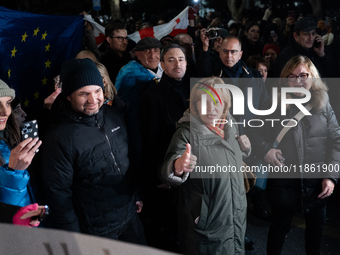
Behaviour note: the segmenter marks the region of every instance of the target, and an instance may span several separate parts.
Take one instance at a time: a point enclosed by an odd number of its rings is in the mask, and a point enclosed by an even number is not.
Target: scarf
[[[205,124],[206,127],[213,133],[219,136],[223,139],[224,139],[224,131],[225,121],[222,121],[223,124],[219,124],[214,126],[211,124]],[[227,119],[224,116],[223,120]]]

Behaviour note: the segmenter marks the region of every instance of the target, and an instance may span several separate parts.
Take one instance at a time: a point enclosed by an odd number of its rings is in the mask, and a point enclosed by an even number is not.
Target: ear
[[[240,54],[240,58],[238,59],[241,59],[243,52],[241,49]]]
[[[106,40],[110,45],[112,38],[109,37],[109,35],[107,38],[106,36]]]
[[[164,62],[161,61],[160,64],[161,62],[161,67],[164,72]]]
[[[296,42],[299,36],[296,32],[293,32],[293,36],[295,40]]]
[[[70,96],[68,96],[67,99],[68,101],[72,101],[70,99]]]
[[[135,51],[135,56],[136,56],[138,60],[140,60],[139,55],[140,57],[140,52],[139,51]]]

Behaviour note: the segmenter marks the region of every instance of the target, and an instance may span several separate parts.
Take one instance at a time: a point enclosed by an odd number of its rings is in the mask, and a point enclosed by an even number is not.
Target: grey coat
[[[242,153],[235,137],[237,130],[235,126],[229,127],[225,132],[225,136],[224,140],[219,136],[213,133],[199,120],[185,112],[184,116],[180,121],[180,125],[173,137],[167,152],[163,166],[161,169],[161,178],[166,184],[174,186],[180,185],[178,201],[178,210],[180,234],[180,238],[182,250],[185,254],[244,254],[244,238],[246,227],[246,212],[247,206],[244,186],[243,173],[239,171],[242,164]],[[197,156],[197,163],[196,167],[190,175],[186,174],[181,178],[173,175],[173,166],[174,160],[182,155],[186,148],[186,143],[191,143],[192,153]],[[224,167],[233,166],[237,172],[205,173],[201,173],[209,166],[216,166]]]

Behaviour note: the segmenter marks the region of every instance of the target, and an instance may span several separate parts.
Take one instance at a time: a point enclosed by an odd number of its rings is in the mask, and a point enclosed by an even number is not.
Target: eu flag
[[[53,91],[54,87],[53,78],[60,73],[61,65],[64,61],[74,58],[82,48],[83,32],[84,34],[83,16],[78,15],[74,16],[62,16],[42,15],[10,10],[0,6],[0,78],[16,91],[16,95],[22,99],[21,104],[25,112],[34,115],[42,109],[44,99]]]

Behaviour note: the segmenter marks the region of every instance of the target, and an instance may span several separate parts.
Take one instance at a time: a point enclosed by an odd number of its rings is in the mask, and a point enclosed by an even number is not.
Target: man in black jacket
[[[248,67],[241,59],[243,51],[242,50],[241,43],[237,37],[227,36],[223,41],[219,49],[219,59],[218,59],[210,54],[209,45],[209,38],[201,31],[201,39],[203,43],[203,50],[197,64],[198,73],[204,77],[216,76],[229,79],[227,83],[235,85],[242,90],[244,95],[245,109],[244,115],[234,115],[233,117],[239,122],[243,123],[252,119],[254,115],[249,109],[247,105],[248,93],[248,89],[249,87],[253,88],[253,105],[255,109],[262,109],[262,107],[269,97],[264,83],[261,74],[256,70]],[[240,134],[244,134],[244,124],[239,125]]]
[[[63,64],[61,72],[61,80],[63,84],[63,91],[52,106],[51,114],[55,123],[51,127],[46,137],[42,151],[43,180],[46,193],[47,203],[51,209],[51,218],[55,228],[84,233],[141,244],[145,244],[143,229],[137,214],[142,210],[142,203],[137,197],[130,179],[130,163],[128,155],[127,134],[123,118],[115,108],[103,104],[104,99],[103,92],[104,88],[102,78],[95,64],[89,59],[74,59]]]
[[[105,27],[105,33],[107,44],[107,50],[104,56],[102,57],[101,62],[108,70],[111,81],[114,83],[116,79],[116,77],[122,66],[126,65],[131,59],[130,53],[126,51],[128,44],[128,40],[127,31],[124,25],[118,22],[110,23]]]
[[[141,126],[142,149],[140,169],[144,178],[143,183],[143,192],[145,196],[145,202],[147,210],[144,216],[152,220],[152,228],[146,225],[146,237],[154,238],[149,230],[155,230],[155,227],[162,227],[167,237],[162,236],[163,242],[167,242],[177,234],[177,227],[176,208],[171,202],[174,191],[160,181],[158,177],[158,170],[162,163],[172,137],[176,130],[176,122],[183,116],[183,112],[188,108],[190,89],[190,78],[186,75],[186,67],[187,63],[185,53],[183,48],[176,44],[170,44],[163,49],[160,56],[163,72],[161,81],[148,89],[142,96],[139,107],[139,114]],[[164,246],[158,246],[158,248],[167,248]],[[152,160],[149,159],[152,152]],[[176,249],[169,249],[175,252]],[[170,245],[176,243],[172,242]]]
[[[316,67],[320,74],[322,78],[331,77],[335,77],[337,71],[336,64],[333,57],[329,53],[325,51],[325,46],[322,37],[316,33],[316,29],[317,25],[314,19],[310,17],[306,17],[299,20],[295,23],[295,30],[293,34],[294,38],[291,42],[285,49],[281,51],[276,60],[274,70],[274,76],[279,77],[282,70],[286,63],[293,57],[299,55],[307,56],[313,63]]]

